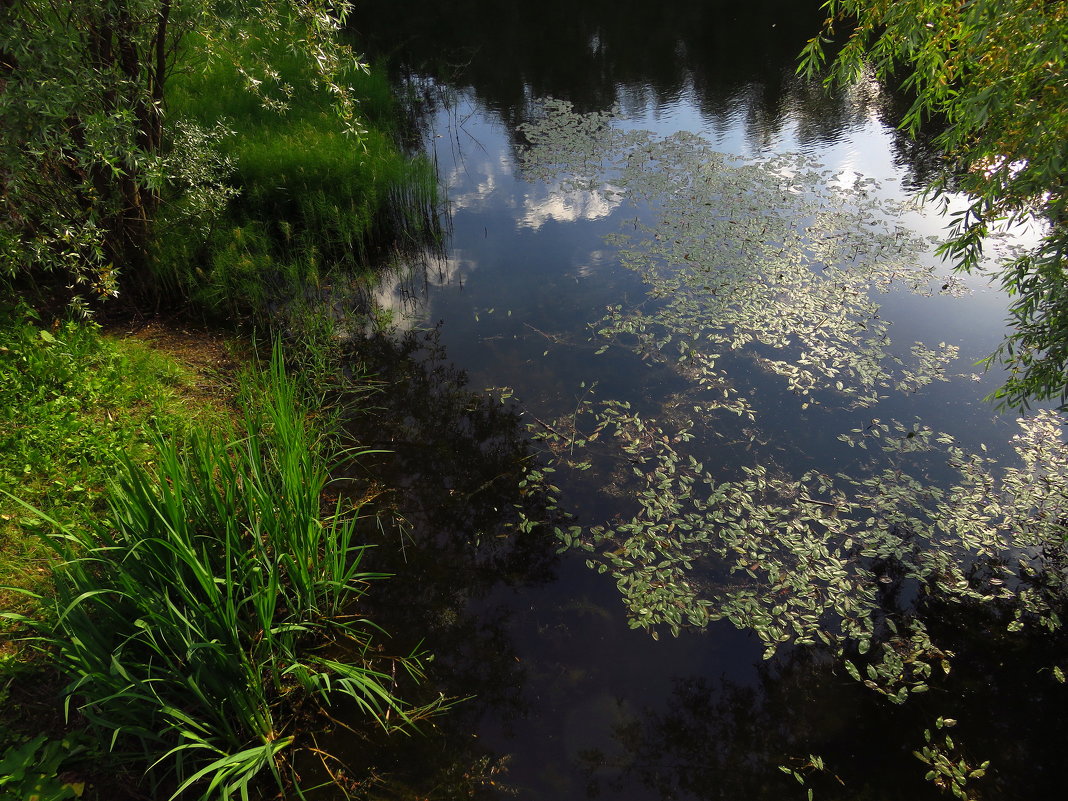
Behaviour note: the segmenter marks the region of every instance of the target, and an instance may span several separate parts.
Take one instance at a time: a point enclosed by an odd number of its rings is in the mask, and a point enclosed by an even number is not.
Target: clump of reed
[[[104,735],[117,757],[146,763],[153,792],[170,791],[173,798],[244,799],[270,773],[285,795],[301,793],[291,761],[300,748],[316,749],[314,737],[342,707],[386,728],[407,727],[434,707],[408,708],[398,698],[393,677],[398,667],[417,678],[422,674],[418,655],[386,658],[371,648],[376,626],[359,615],[359,601],[377,575],[362,570],[357,510],[346,510],[340,501],[323,511],[323,497],[330,478],[327,443],[309,424],[298,386],[286,373],[277,349],[269,368],[248,380],[243,393],[245,435],[239,439],[202,431],[180,447],[160,437],[157,464],[147,469],[125,461],[109,492],[109,515],[90,530],[60,530],[46,536],[64,562],[55,572],[55,623],[40,624],[39,645],[50,650],[69,679],[67,704]],[[331,758],[320,753],[329,772]]]

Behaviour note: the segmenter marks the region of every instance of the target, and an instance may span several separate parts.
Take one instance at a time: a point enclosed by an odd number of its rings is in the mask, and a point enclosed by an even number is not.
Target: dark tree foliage
[[[935,114],[949,124],[935,141],[946,155],[942,174],[932,187],[933,195],[945,197],[952,189],[968,193],[968,208],[950,215],[949,238],[941,250],[962,271],[979,268],[993,232],[1038,219],[1046,228],[1037,244],[1009,255],[996,269],[1011,298],[1011,332],[990,359],[1005,362],[1010,377],[994,397],[1006,406],[1025,406],[1029,401],[1055,398],[1068,403],[1068,279],[1065,274],[1068,231],[1068,6],[1060,0],[827,0],[823,32],[806,45],[799,70],[812,75],[825,68],[827,45],[845,36],[845,44],[831,62],[828,83],[846,83],[868,73],[887,81],[901,80],[915,98],[901,125],[912,133]]]
[[[334,35],[348,11],[348,4],[317,0],[0,0],[0,279],[49,274],[68,285],[75,304],[86,310],[89,298],[111,296],[148,280],[145,271],[153,225],[166,203],[181,207],[170,216],[191,220],[217,213],[228,195],[222,185],[220,165],[211,146],[224,132],[206,130],[168,115],[167,85],[175,70],[203,68],[212,58],[240,59],[246,85],[270,105],[281,106],[295,88],[283,85],[269,63],[255,57],[268,43],[281,42],[307,61],[318,85],[336,97],[337,111],[357,134],[354,101],[340,78],[360,62]]]

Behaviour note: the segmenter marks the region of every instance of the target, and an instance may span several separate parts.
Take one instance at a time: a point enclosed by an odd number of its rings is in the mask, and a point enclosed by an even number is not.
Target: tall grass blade
[[[312,430],[298,384],[287,375],[278,349],[267,369],[246,379],[244,437],[200,432],[181,445],[159,436],[157,465],[151,471],[126,461],[110,489],[108,518],[87,533],[56,530],[47,540],[66,562],[55,572],[57,617],[43,636],[69,678],[67,696],[93,724],[107,733],[119,757],[144,759],[152,781],[178,798],[246,798],[253,783],[270,774],[281,788],[297,779],[286,772],[289,751],[302,743],[296,723],[300,710],[329,707],[342,697],[350,699],[378,725],[409,724],[413,716],[394,694],[392,678],[372,664],[370,642],[376,626],[354,614],[369,582],[382,577],[359,570],[364,545],[358,543],[355,522],[338,503],[324,513],[321,496],[329,481],[327,440]],[[417,659],[398,660],[417,676]]]

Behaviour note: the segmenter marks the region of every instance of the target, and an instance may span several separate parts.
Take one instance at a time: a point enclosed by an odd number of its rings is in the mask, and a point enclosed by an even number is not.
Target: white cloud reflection
[[[410,329],[416,321],[424,319],[429,299],[428,289],[453,285],[462,285],[477,267],[475,260],[455,257],[437,258],[427,265],[413,266],[410,272],[400,271],[384,279],[372,293],[372,300],[375,308],[390,315],[392,322],[400,332]]]
[[[540,192],[525,192],[523,199],[523,215],[516,220],[519,227],[537,230],[550,220],[558,222],[573,222],[581,220],[594,220],[607,217],[620,205],[622,198],[614,186],[601,190],[567,189],[560,185],[543,187]]]
[[[450,206],[454,210],[479,209],[488,205],[499,206],[501,202],[500,193],[507,191],[510,184],[514,184],[512,165],[506,154],[502,153],[495,159],[489,159],[479,162],[468,161],[456,166],[449,172],[445,183],[448,193]]]
[[[578,265],[575,273],[578,278],[590,278],[601,268],[608,262],[614,263],[612,256],[607,252],[603,250],[595,250],[590,252],[588,258],[585,262]]]

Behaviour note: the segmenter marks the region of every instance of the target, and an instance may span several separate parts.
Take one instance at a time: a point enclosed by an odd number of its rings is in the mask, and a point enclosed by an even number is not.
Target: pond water
[[[1026,597],[1022,632],[1009,633],[1021,592],[1036,583],[1059,586],[1063,561],[1039,582],[1009,564],[1037,541],[1012,537],[1014,514],[1036,510],[1061,526],[1062,493],[1036,500],[1026,477],[1010,476],[1005,485],[1018,500],[993,510],[967,493],[1001,470],[982,458],[1013,460],[1017,421],[982,401],[1002,377],[975,364],[997,346],[1005,330],[1006,298],[982,277],[955,276],[930,254],[944,220],[914,197],[938,156],[893,128],[907,101],[874,81],[833,97],[793,76],[796,53],[819,25],[818,3],[760,0],[742,5],[700,0],[429,4],[363,0],[353,23],[361,48],[388,61],[411,106],[448,198],[448,241],[416,272],[400,270],[375,293],[405,339],[387,359],[409,388],[383,404],[395,424],[388,446],[404,485],[403,511],[411,526],[380,602],[387,630],[417,630],[435,655],[430,687],[467,700],[381,770],[396,797],[687,798],[937,798],[953,780],[949,769],[930,780],[916,750],[979,770],[966,788],[981,798],[1038,798],[1061,791],[1056,760],[1065,741],[1066,695],[1052,668],[1065,664],[1064,641],[1035,624],[1048,611]],[[1061,432],[1056,421],[1032,434],[1033,449],[1055,448]],[[973,522],[984,515],[1009,520],[993,545]]]

